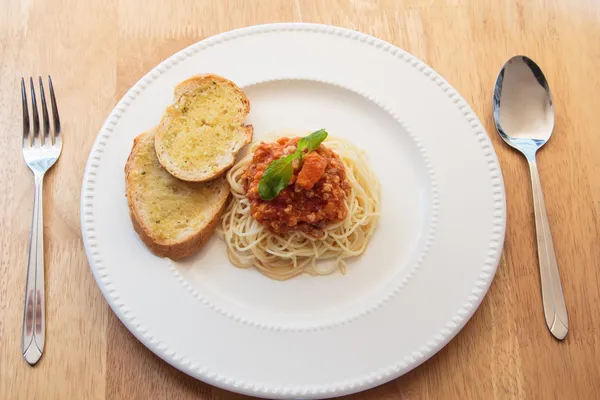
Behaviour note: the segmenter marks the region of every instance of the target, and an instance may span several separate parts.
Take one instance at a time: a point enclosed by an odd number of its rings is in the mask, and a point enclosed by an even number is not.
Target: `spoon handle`
[[[534,207],[540,272],[543,304],[546,323],[551,332],[557,339],[561,340],[567,335],[568,329],[568,321],[567,312],[558,269],[549,222],[536,161],[534,158],[528,160],[531,176]]]

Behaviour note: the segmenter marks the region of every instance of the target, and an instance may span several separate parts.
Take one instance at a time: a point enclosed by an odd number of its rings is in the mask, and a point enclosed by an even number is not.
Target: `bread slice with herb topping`
[[[166,257],[176,260],[191,255],[203,245],[213,232],[226,205],[230,192],[228,182],[224,176],[205,183],[192,183],[179,180],[162,168],[156,156],[154,147],[155,131],[151,130],[136,137],[125,167],[126,181],[126,192],[130,213],[134,228],[144,243],[152,252],[161,257]]]
[[[220,176],[232,166],[239,151],[247,144],[251,142],[253,131],[252,125],[244,125],[244,120],[250,110],[250,103],[243,91],[232,82],[218,75],[208,74],[194,76],[177,85],[174,92],[175,100],[167,109],[157,129],[155,140],[155,149],[161,165],[174,176],[182,180],[193,182],[205,182]]]

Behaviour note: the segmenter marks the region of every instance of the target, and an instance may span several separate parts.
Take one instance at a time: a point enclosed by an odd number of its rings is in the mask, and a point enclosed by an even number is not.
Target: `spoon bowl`
[[[515,56],[508,60],[502,68],[497,78],[493,95],[493,113],[496,129],[505,142],[525,155],[530,169],[535,217],[542,296],[546,323],[553,336],[561,341],[568,333],[568,318],[547,213],[535,156],[537,152],[551,137],[554,126],[554,110],[552,98],[547,80],[538,65],[526,56]]]
[[[494,90],[493,103],[494,120],[497,130],[504,141],[514,148],[522,152],[527,156],[532,152],[534,153],[550,139],[554,125],[554,110],[551,93],[546,79],[540,68],[530,58],[523,56],[515,56],[506,62],[499,73]]]

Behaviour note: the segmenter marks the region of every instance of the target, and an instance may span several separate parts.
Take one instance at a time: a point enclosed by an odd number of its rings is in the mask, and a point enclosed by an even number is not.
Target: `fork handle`
[[[564,339],[568,331],[568,320],[567,313],[552,237],[540,179],[535,159],[530,159],[529,164],[531,176],[534,207],[539,264],[544,312],[546,323],[553,336],[560,340]]]
[[[44,278],[44,261],[43,220],[43,174],[35,174],[35,183],[33,213],[29,252],[23,321],[22,340],[22,353],[26,361],[31,365],[36,364],[41,357],[44,349],[45,333],[45,301]]]

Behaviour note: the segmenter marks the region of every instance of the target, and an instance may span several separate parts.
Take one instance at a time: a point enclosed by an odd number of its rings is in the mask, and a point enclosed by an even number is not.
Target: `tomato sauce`
[[[299,230],[313,237],[317,238],[323,235],[323,228],[329,224],[345,219],[348,211],[345,203],[350,187],[342,161],[336,153],[322,144],[314,151],[305,156],[301,164],[294,163],[294,172],[289,184],[271,201],[262,200],[258,192],[258,185],[263,174],[270,162],[295,152],[300,138],[280,138],[275,142],[261,143],[254,152],[253,157],[243,176],[246,194],[251,204],[251,214],[256,220],[276,233],[281,233]]]

